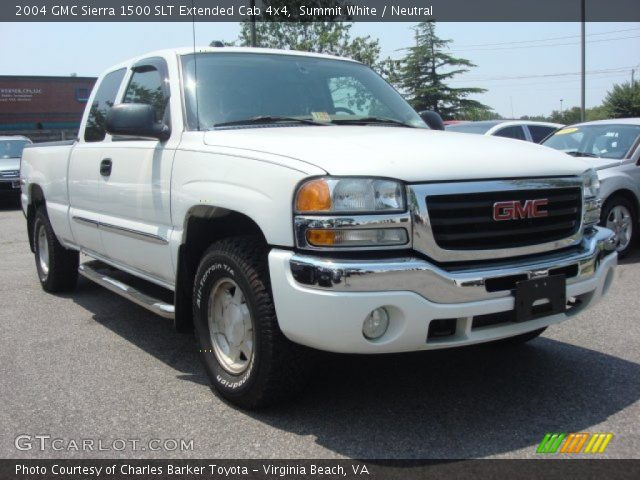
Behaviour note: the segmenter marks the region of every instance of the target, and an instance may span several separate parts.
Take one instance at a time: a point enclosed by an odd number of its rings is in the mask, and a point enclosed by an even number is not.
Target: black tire
[[[79,255],[77,251],[67,249],[61,245],[54,233],[47,215],[46,210],[41,208],[37,210],[34,222],[33,237],[36,267],[39,279],[42,287],[45,291],[53,293],[70,292],[76,287],[78,277]],[[48,247],[48,269],[45,269],[41,263],[41,251],[39,239],[40,231],[44,235],[46,243]]]
[[[616,195],[608,199],[607,199],[602,208],[600,225],[606,227],[608,217],[610,216],[612,210],[617,206],[623,206],[630,212],[632,233],[631,234],[631,238],[627,246],[621,250],[618,250],[618,257],[623,258],[628,255],[638,240],[638,212],[635,204],[625,197],[618,195]]]
[[[516,336],[503,339],[491,343],[507,347],[521,345],[530,341],[540,336],[548,327],[544,327],[533,331],[522,334]]]
[[[244,236],[226,239],[212,244],[202,257],[195,278],[193,296],[193,318],[201,359],[215,390],[225,399],[242,408],[253,409],[264,407],[283,399],[298,390],[300,375],[303,371],[302,348],[288,340],[279,329],[270,286],[267,262],[268,248],[256,238]],[[234,374],[224,367],[218,358],[211,338],[208,317],[210,297],[215,286],[230,279],[240,288],[253,323],[253,352],[244,371]]]

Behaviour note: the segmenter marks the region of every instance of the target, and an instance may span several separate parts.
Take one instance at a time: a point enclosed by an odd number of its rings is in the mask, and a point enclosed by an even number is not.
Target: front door
[[[173,159],[175,154],[177,132],[170,138],[166,143],[154,139],[112,137],[110,142],[105,143],[101,153],[101,161],[110,167],[102,177],[102,215],[100,231],[107,256],[118,264],[148,275],[161,283],[172,284],[173,268],[168,240],[171,229],[170,184]],[[137,63],[132,67],[128,83],[123,95],[123,103],[144,103],[152,105],[156,112],[156,119],[170,125],[171,119],[169,100],[170,95],[167,68],[165,60],[155,57]]]

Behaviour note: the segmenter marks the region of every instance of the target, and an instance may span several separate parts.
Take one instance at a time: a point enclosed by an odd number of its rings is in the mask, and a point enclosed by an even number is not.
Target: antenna
[[[198,99],[197,65],[196,39],[195,26],[195,6],[194,4],[195,0],[191,0],[192,8],[192,32],[193,44],[194,66],[194,91],[196,111],[196,127],[197,131],[200,131],[199,104]]]

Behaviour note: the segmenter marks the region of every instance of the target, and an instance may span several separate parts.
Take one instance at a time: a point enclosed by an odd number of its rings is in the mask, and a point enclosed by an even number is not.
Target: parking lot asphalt
[[[619,266],[611,293],[598,306],[560,325],[549,328],[542,337],[517,348],[475,347],[455,350],[372,357],[322,355],[306,390],[293,401],[261,412],[244,412],[224,403],[211,390],[196,353],[196,343],[191,335],[174,333],[170,323],[82,278],[73,295],[49,295],[41,290],[27,241],[24,216],[11,204],[0,205],[0,458],[248,458],[466,458],[473,457],[536,458],[535,448],[547,432],[611,432],[614,436],[602,457],[640,459],[640,249]],[[149,440],[193,440],[192,449],[182,452],[169,442],[166,450],[150,451]],[[88,439],[110,450],[75,450],[74,445]],[[43,451],[35,435],[61,439],[53,450],[49,439]],[[24,451],[15,447],[15,438],[27,434],[32,441],[20,444]],[[130,440],[140,440],[133,452]]]

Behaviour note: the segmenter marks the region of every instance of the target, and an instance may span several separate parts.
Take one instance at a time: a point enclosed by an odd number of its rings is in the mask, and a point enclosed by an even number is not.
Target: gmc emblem
[[[538,199],[534,200],[526,200],[523,205],[518,201],[506,201],[493,203],[493,219],[497,221],[514,220],[530,218],[539,218],[546,217],[549,215],[548,211],[541,208],[548,204],[548,199]]]

